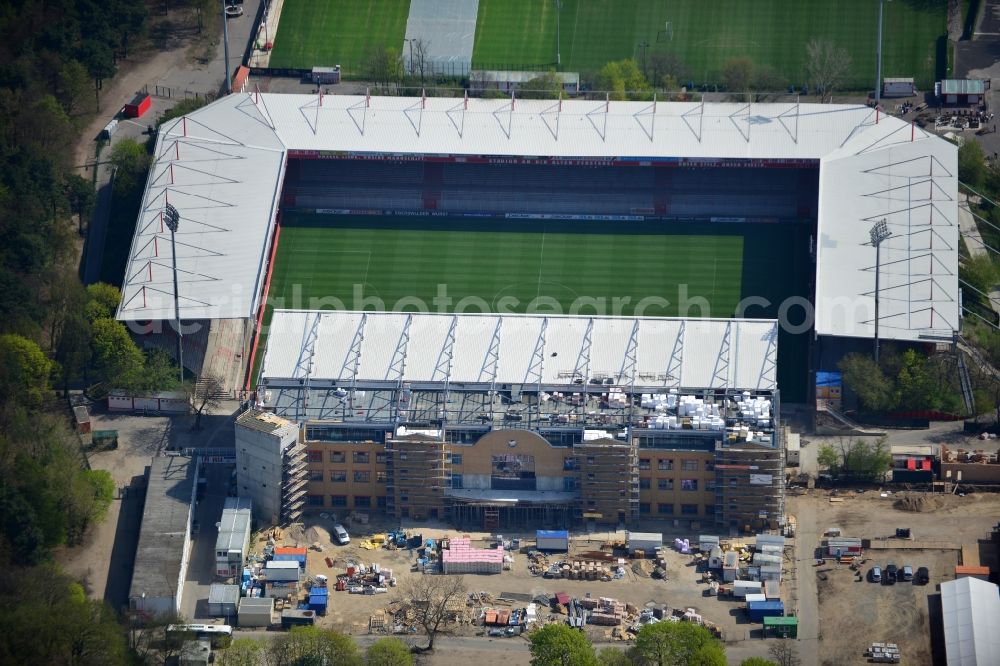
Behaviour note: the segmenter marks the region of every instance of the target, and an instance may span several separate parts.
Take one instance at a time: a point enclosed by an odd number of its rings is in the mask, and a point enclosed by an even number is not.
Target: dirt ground
[[[573,597],[611,597],[640,608],[650,604],[666,604],[671,608],[694,608],[708,621],[719,625],[724,632],[728,649],[735,648],[742,655],[755,654],[765,656],[769,641],[760,640],[760,625],[749,624],[740,601],[708,596],[691,556],[669,551],[667,555],[668,580],[664,581],[650,577],[654,563],[650,559],[626,563],[624,579],[607,582],[548,579],[530,574],[527,552],[515,553],[511,570],[496,575],[465,575],[468,591],[486,592],[495,598],[513,594],[531,597],[564,592]],[[383,523],[374,519],[368,526],[344,521],[353,541],[347,546],[334,545],[330,539],[329,530],[335,522],[333,517],[310,516],[302,527],[285,530],[282,545],[310,546],[317,542],[323,547],[321,551],[309,550],[307,569],[309,575],[324,574],[332,581],[350,562],[372,564],[391,569],[400,584],[385,594],[366,596],[334,591],[327,615],[319,619],[318,625],[354,635],[368,634],[368,617],[403,597],[401,590],[411,576],[424,575],[410,571],[416,556],[408,550],[364,550],[359,543],[367,536],[399,527],[395,521]],[[477,546],[485,548],[489,534],[479,532],[461,532],[441,526],[403,525],[409,534],[420,533],[425,539],[468,534]],[[599,549],[601,542],[608,538],[624,540],[624,532],[573,536],[571,554]],[[588,626],[587,630],[593,642],[627,647],[628,643],[611,637],[607,627]],[[428,664],[455,664],[462,649],[450,650],[445,654],[438,650]],[[482,635],[483,628],[469,623],[454,632],[459,636],[473,637]],[[565,621],[565,616],[540,609],[539,621]],[[505,533],[505,538],[524,537],[531,546],[534,542],[534,533]],[[528,600],[515,603],[495,602],[494,607],[522,607]],[[483,639],[500,644],[511,643],[524,639]],[[508,650],[515,663],[523,656],[520,651]],[[328,556],[333,562],[332,568],[325,563]],[[469,618],[475,615],[474,609],[469,608]],[[548,561],[555,562],[560,556],[555,555]],[[257,550],[264,548],[261,540]]]
[[[813,584],[807,577],[813,575],[819,600],[819,664],[867,663],[862,653],[872,641],[898,643],[905,664],[933,664],[942,658],[940,642],[934,635],[940,632],[939,583],[954,579],[954,568],[959,562],[961,544],[973,544],[986,537],[1000,515],[1000,494],[978,494],[966,496],[915,494],[881,496],[879,492],[838,494],[843,501],[830,502],[830,493],[813,490],[811,495],[789,498],[789,512],[794,513],[807,502],[816,514],[815,531],[821,534],[831,527],[839,527],[844,535],[873,540],[872,547],[865,551],[861,582],[847,565],[838,565],[831,559],[811,572],[801,572],[802,586]],[[903,582],[892,585],[881,585],[868,582],[866,573],[876,564],[884,568],[889,563],[929,568],[931,580],[925,587]],[[909,527],[913,534],[913,542],[900,541],[890,538],[898,527]],[[915,549],[891,546],[921,543],[940,547]],[[900,505],[922,505],[922,511],[901,510]],[[899,500],[906,497],[918,498],[917,502]]]

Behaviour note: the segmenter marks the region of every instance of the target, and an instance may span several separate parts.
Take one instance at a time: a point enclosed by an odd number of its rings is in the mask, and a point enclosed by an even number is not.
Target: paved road
[[[200,523],[200,532],[193,537],[182,601],[182,615],[190,620],[211,618],[207,613],[207,601],[211,584],[216,582],[214,574],[215,546],[218,533],[217,524],[221,517],[222,510],[227,493],[229,479],[233,468],[231,465],[211,464],[204,466],[207,483],[206,496],[196,505],[194,519]]]
[[[813,573],[814,550],[818,542],[815,509],[806,503],[797,504],[790,498],[789,509],[796,517],[797,524],[795,542],[795,568],[797,615],[799,619],[799,654],[802,660],[802,666],[817,666],[819,658],[818,596],[815,577]]]

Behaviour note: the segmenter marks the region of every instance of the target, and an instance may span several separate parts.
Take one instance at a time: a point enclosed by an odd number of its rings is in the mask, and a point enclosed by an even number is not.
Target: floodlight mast
[[[175,309],[175,323],[178,340],[178,357],[180,380],[184,382],[183,349],[183,338],[179,307],[179,299],[176,252],[175,235],[179,225],[180,214],[172,204],[167,203],[163,214],[165,223],[171,233],[171,248],[173,272],[173,278]]]
[[[887,220],[883,218],[874,225],[870,230],[871,244],[876,248],[875,295],[874,344],[874,360],[877,367],[879,360],[879,353],[880,349],[879,340],[879,310],[880,270],[880,247],[881,243],[893,234],[887,227]]]

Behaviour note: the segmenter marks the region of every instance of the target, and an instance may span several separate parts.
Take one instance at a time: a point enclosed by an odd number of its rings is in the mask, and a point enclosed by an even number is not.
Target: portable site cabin
[[[277,582],[291,582],[298,583],[301,577],[301,571],[299,562],[294,560],[286,561],[275,561],[273,560],[266,563],[263,572],[265,579],[268,583]]]
[[[800,436],[798,433],[788,433],[785,440],[786,450],[786,466],[800,466],[800,453],[801,449]]]
[[[746,603],[750,603],[760,601],[767,601],[765,593],[748,593],[745,598]]]
[[[780,565],[782,561],[782,556],[774,554],[758,552],[753,554],[752,563],[755,565],[760,566],[776,564]]]
[[[281,611],[281,623],[283,628],[288,629],[294,626],[310,626],[315,624],[316,612],[311,610],[290,609]]]
[[[760,534],[756,536],[755,542],[758,550],[760,550],[765,546],[777,546],[782,550],[787,542],[784,536],[771,534]]]
[[[763,619],[763,627],[765,639],[770,636],[797,639],[798,622],[798,618],[794,616],[765,616]]]
[[[565,530],[536,530],[536,550],[566,552],[569,548],[569,533]]]
[[[237,624],[241,627],[266,627],[271,625],[274,602],[273,598],[261,597],[245,597],[240,600],[237,617],[238,619]]]
[[[663,541],[661,533],[645,533],[628,531],[626,534],[627,548],[630,553],[637,551],[642,551],[648,555],[654,554],[656,549],[662,547]]]
[[[946,79],[935,83],[935,96],[941,99],[944,104],[955,104],[972,105],[979,104],[984,98],[985,94],[990,88],[990,81],[977,79]]]
[[[764,591],[767,599],[772,600],[780,598],[780,581],[776,580],[768,580],[764,582]]]
[[[715,569],[723,567],[723,553],[720,547],[716,546],[710,552],[708,563],[708,567]]]
[[[720,539],[718,536],[708,535],[699,535],[699,550],[703,553],[710,553],[714,548],[718,548],[720,545]]]
[[[723,582],[732,582],[736,580],[739,568],[739,554],[734,551],[729,551],[724,554],[723,561]]]
[[[760,593],[762,590],[762,583],[758,581],[737,580],[733,582],[733,596],[740,598],[744,598],[748,594]]]
[[[827,540],[827,553],[829,557],[857,556],[862,553],[862,540],[859,538],[841,537],[839,538],[831,538]]]
[[[237,616],[238,605],[240,598],[240,590],[238,585],[211,584],[208,599],[208,610],[209,614],[215,617],[219,617],[232,618]]]
[[[916,91],[913,77],[907,77],[905,78],[884,78],[882,88],[882,97],[906,97],[913,96]]]
[[[759,571],[759,578],[761,582],[774,581],[781,582],[782,569],[780,564],[768,564],[760,566]]]

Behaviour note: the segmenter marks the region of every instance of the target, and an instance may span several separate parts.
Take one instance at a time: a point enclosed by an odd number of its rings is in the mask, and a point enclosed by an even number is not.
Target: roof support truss
[[[716,364],[713,372],[712,387],[730,387],[729,372],[731,361],[732,346],[731,339],[733,326],[731,321],[727,322],[725,331],[716,360]]]
[[[681,320],[677,337],[669,359],[665,378],[667,386],[679,388],[681,386],[683,362],[684,342],[686,322]]]

